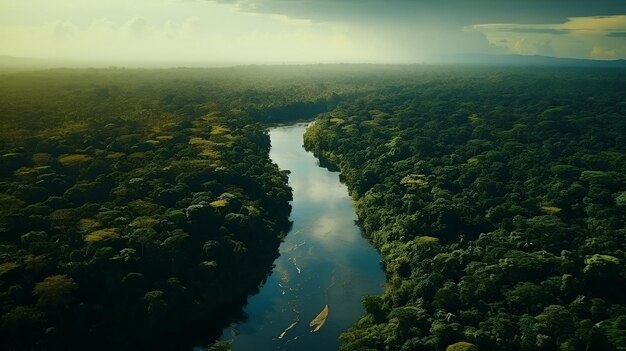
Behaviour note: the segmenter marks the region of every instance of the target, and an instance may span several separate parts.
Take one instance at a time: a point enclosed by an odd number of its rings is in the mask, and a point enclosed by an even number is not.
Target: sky
[[[416,63],[469,54],[515,54],[592,59],[626,59],[626,0],[317,0],[19,0],[0,0],[0,55],[61,60],[116,62],[224,63],[327,63],[350,62],[385,63]]]

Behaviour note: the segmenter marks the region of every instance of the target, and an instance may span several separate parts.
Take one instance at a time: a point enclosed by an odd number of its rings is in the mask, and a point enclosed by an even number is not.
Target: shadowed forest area
[[[312,65],[308,66],[253,66],[213,69],[63,69],[1,75],[0,88],[0,347],[7,350],[150,349],[185,349],[213,342],[230,321],[243,318],[241,309],[271,271],[281,240],[289,229],[291,191],[286,170],[280,170],[269,158],[268,125],[316,119],[304,136],[304,143],[326,166],[338,168],[353,197],[359,222],[368,240],[381,252],[387,280],[384,295],[363,298],[367,315],[340,337],[343,350],[626,350],[626,254],[626,78],[620,69],[432,66]]]

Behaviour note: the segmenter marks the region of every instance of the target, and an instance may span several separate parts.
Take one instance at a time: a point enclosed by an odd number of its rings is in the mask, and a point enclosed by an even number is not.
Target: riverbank
[[[362,236],[360,229],[355,225],[356,217],[351,199],[345,186],[339,180],[338,173],[331,172],[319,166],[316,158],[302,148],[302,137],[308,123],[300,123],[296,125],[273,127],[269,132],[272,145],[269,157],[282,169],[290,171],[289,184],[293,190],[293,197],[291,219],[294,225],[280,247],[280,256],[275,262],[275,269],[258,294],[251,297],[245,309],[247,319],[224,330],[223,340],[232,340],[232,350],[303,350],[338,349],[338,336],[359,319],[365,312],[361,304],[362,297],[371,294],[381,294],[384,278],[379,264],[380,258],[378,254]],[[316,331],[309,325],[327,304],[328,308],[324,323]]]

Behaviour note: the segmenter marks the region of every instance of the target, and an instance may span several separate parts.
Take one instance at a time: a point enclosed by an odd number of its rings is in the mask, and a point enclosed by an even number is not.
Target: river
[[[317,159],[302,147],[306,123],[297,125],[276,127],[269,130],[272,145],[269,157],[282,169],[291,171],[289,182],[293,190],[293,197],[291,218],[293,226],[280,247],[280,256],[275,262],[275,268],[258,294],[250,297],[244,310],[248,320],[230,326],[223,331],[222,340],[231,340],[234,351],[260,350],[290,350],[307,351],[338,350],[338,336],[365,313],[360,301],[364,295],[381,293],[384,282],[384,276],[379,264],[380,256],[362,236],[360,229],[355,224],[356,216],[346,186],[339,181],[338,173],[319,167]],[[328,305],[328,318],[318,331],[313,332],[309,324],[323,309]]]

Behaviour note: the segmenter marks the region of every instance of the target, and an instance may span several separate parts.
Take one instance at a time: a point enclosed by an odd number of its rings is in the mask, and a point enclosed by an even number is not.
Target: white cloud
[[[618,51],[615,49],[606,49],[600,46],[594,46],[591,53],[591,57],[598,59],[615,59],[619,57]],[[623,56],[624,51],[622,50],[621,52]]]
[[[286,15],[278,14],[270,14],[269,17],[273,19],[281,22],[287,24],[299,26],[307,25],[311,25],[312,21],[309,19],[300,19],[292,18]]]
[[[626,15],[610,16],[573,17],[563,23],[547,24],[481,24],[472,26],[465,29],[467,31],[477,31],[483,33],[491,45],[508,49],[513,54],[535,54],[561,57],[607,59],[626,58],[626,38],[611,34],[626,32]]]
[[[73,0],[61,0],[67,4],[73,4],[67,10],[60,5],[55,9],[43,0],[38,2],[39,8],[28,2],[14,3],[9,9],[16,12],[13,21],[0,22],[0,54],[18,56],[97,61],[105,60],[124,61],[232,62],[332,62],[367,61],[371,59],[370,41],[363,40],[356,30],[339,23],[322,23],[275,14],[253,14],[235,6],[201,1],[155,1],[139,0],[120,12],[118,7],[101,3],[96,11]],[[377,59],[384,59],[385,52],[380,52]]]
[[[78,30],[76,26],[71,23],[65,22],[57,22],[54,26],[52,30],[52,36],[57,39],[62,40],[71,40],[75,35]]]
[[[121,7],[120,0],[97,2],[93,8],[78,0],[59,0],[53,8],[49,0],[33,0],[14,4],[13,16],[2,13],[3,7],[0,3],[0,55],[6,55],[94,61],[144,61],[148,60],[179,64],[192,63],[224,64],[251,63],[316,63],[343,62],[402,63],[419,61],[427,51],[447,46],[459,47],[454,40],[465,43],[472,42],[470,37],[479,38],[484,47],[486,41],[477,33],[460,39],[457,32],[445,34],[448,40],[442,40],[435,31],[427,32],[422,28],[391,28],[339,21],[322,21],[284,15],[279,11],[251,11],[254,2],[240,1],[219,1],[211,3],[206,0],[136,0]],[[51,35],[51,25],[62,23],[73,28],[73,34],[64,40]],[[14,21],[2,21],[10,16]]]
[[[611,32],[626,31],[626,15],[618,15],[614,16],[603,16],[581,17],[575,17],[569,18],[567,22],[564,23],[558,26],[565,30],[576,32],[583,32],[595,34],[607,34]]]
[[[125,27],[129,34],[137,37],[141,37],[147,34],[148,28],[147,22],[144,18],[140,17],[133,17],[132,19],[128,21],[125,25]]]

